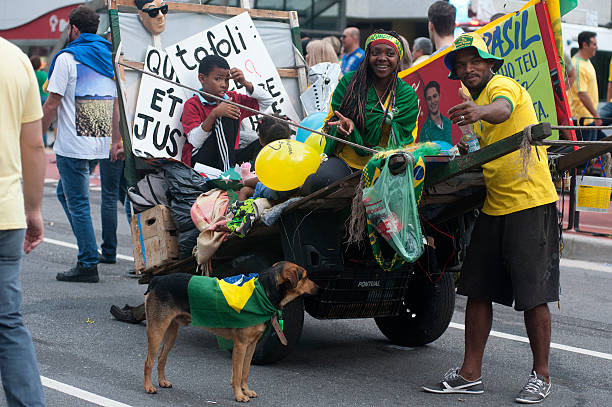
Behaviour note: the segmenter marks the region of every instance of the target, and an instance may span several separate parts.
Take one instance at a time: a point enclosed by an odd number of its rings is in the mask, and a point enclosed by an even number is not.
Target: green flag
[[[572,10],[577,7],[577,0],[560,0],[560,12],[561,16],[562,16],[566,14]]]
[[[216,328],[241,328],[256,325],[260,323],[269,321],[273,315],[280,313],[265,295],[264,289],[258,279],[258,274],[252,273],[248,275],[240,275],[228,277],[222,280],[216,278],[203,276],[193,276],[190,280],[188,286],[189,300],[193,325]]]

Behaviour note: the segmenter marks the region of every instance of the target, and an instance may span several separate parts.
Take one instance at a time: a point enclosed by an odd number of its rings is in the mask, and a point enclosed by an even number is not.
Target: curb
[[[571,233],[565,232],[563,235],[563,247],[562,258],[603,263],[612,263],[612,239],[601,237],[592,237],[570,232]]]

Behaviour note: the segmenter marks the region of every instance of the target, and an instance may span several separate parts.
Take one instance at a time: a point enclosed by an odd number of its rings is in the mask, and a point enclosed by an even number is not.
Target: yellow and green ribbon
[[[374,45],[382,43],[389,45],[395,48],[398,54],[400,61],[403,56],[403,45],[398,39],[391,35],[384,33],[374,33],[369,36],[366,41],[365,45],[367,49],[370,44]]]

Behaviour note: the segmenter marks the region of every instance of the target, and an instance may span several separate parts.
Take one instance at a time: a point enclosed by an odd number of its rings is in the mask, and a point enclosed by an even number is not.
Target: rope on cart
[[[207,98],[211,98],[219,102],[223,102],[240,108],[258,114],[268,117],[280,122],[286,123],[291,126],[299,128],[325,137],[374,154],[380,151],[354,143],[350,141],[340,138],[315,130],[309,128],[293,122],[249,107],[230,100],[227,100],[207,92],[190,87],[155,74],[122,62],[116,62],[120,65],[164,81],[202,95]]]
[[[554,126],[555,125],[551,126],[552,131],[553,130],[612,130],[612,125],[604,126],[587,126],[583,125],[573,126],[562,125]]]
[[[612,146],[612,140],[604,141],[583,141],[579,140],[575,141],[571,140],[538,140],[533,142],[533,144],[540,145],[563,146],[580,146],[597,145],[601,145],[603,146],[608,145]]]

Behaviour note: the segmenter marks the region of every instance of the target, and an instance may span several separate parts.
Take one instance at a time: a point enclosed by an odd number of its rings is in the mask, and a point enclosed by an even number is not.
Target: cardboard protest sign
[[[497,73],[510,77],[526,88],[531,96],[538,121],[559,124],[567,121],[567,111],[561,107],[565,102],[559,91],[553,92],[553,84],[561,89],[551,76],[558,74],[559,70],[554,41],[550,33],[551,28],[543,4],[537,1],[532,1],[519,11],[499,19],[477,31],[484,39],[491,54],[504,59],[504,63]],[[400,73],[400,77],[414,88],[419,99],[418,129],[419,137],[417,141],[441,141],[455,145],[462,136],[458,126],[451,124],[447,117],[448,109],[462,102],[458,93],[461,86],[461,81],[448,79],[449,72],[444,63],[444,56],[451,50],[449,48],[424,62]],[[441,127],[434,123],[430,116],[436,116],[439,110],[442,121]],[[558,138],[558,132],[553,132],[552,138]]]
[[[135,156],[146,158],[172,158],[180,161],[182,149],[186,139],[183,132],[183,128],[180,121],[186,96],[182,88],[148,75],[142,75],[134,119],[132,143],[132,150]],[[144,70],[176,82],[178,79],[165,52],[149,45],[146,53],[144,63]]]
[[[267,111],[286,115],[293,120],[300,121],[293,107],[275,66],[250,16],[245,12],[170,46],[165,49],[181,83],[196,89],[202,88],[197,78],[199,62],[206,56],[210,54],[220,55],[225,58],[230,66],[238,68],[243,71],[245,78],[256,86],[260,86],[266,90],[273,96],[274,102]],[[230,80],[230,89],[247,94],[246,89]]]

